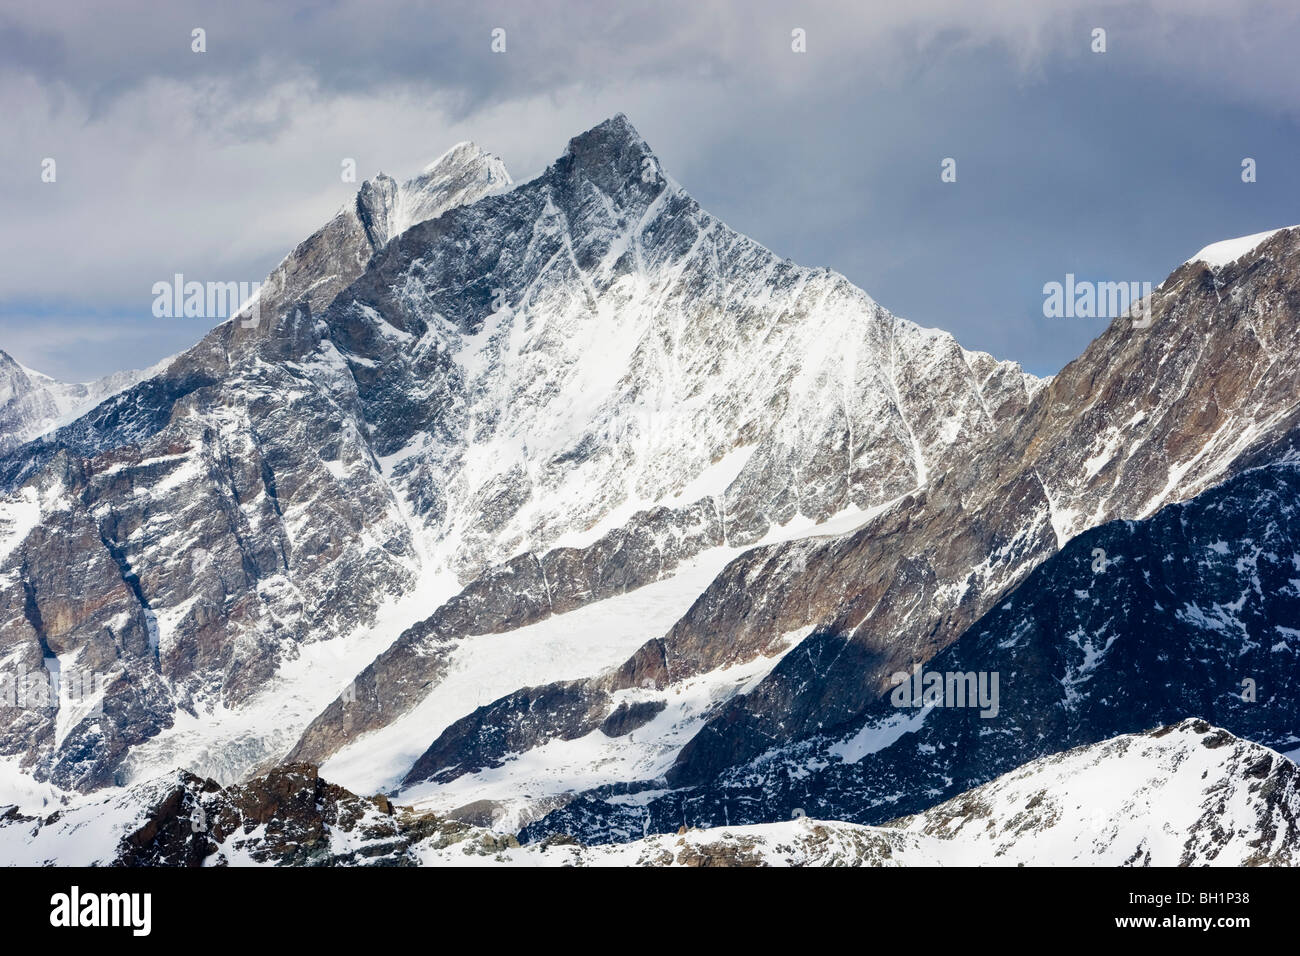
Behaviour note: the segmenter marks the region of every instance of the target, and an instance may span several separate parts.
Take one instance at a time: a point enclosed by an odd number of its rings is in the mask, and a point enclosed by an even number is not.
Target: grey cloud
[[[203,331],[168,325],[145,355],[149,285],[177,271],[224,280],[259,280],[283,254],[352,195],[337,174],[342,157],[356,158],[360,175],[409,175],[453,142],[470,138],[503,156],[516,179],[534,174],[559,153],[568,137],[619,110],[628,113],[677,179],[716,214],[786,256],[839,269],[896,313],[953,331],[964,342],[1051,372],[1084,345],[1098,327],[1049,325],[1041,316],[1041,284],[1066,272],[1107,271],[1156,280],[1205,241],[1300,221],[1300,189],[1289,165],[1300,144],[1294,117],[1300,82],[1290,63],[1300,28],[1289,4],[1251,3],[1226,11],[1207,3],[1084,4],[916,0],[907,4],[647,3],[379,3],[290,4],[65,4],[0,13],[0,103],[9,127],[0,145],[0,203],[8,214],[0,234],[0,323],[111,314],[122,335],[121,348],[59,339],[60,364],[83,378],[161,358]],[[1241,155],[1258,155],[1262,180],[1245,192],[1234,172]],[[960,183],[945,192],[938,183],[938,159],[959,157]],[[1110,52],[1097,58],[1086,47],[1093,24],[1108,28]],[[59,160],[58,184],[38,181],[44,156]],[[490,29],[507,28],[508,53],[489,52]],[[793,26],[808,30],[808,54],[789,52]],[[190,53],[189,30],[207,29],[208,53]]]

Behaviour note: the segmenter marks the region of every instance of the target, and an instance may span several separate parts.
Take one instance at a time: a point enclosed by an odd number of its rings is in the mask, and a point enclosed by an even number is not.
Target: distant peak
[[[470,141],[462,141],[449,148],[422,168],[420,173],[402,183],[382,170],[361,184],[361,192],[367,196],[379,193],[392,195],[400,189],[422,189],[435,180],[455,176],[470,178],[479,177],[496,187],[512,185],[512,180],[501,158]]]
[[[461,141],[452,146],[424,167],[422,173],[427,174],[486,160],[493,160],[498,158],[484,150],[472,141]]]
[[[481,181],[488,184],[494,190],[512,185],[513,181],[500,157],[483,149],[471,141],[462,141],[453,146],[424,167],[420,174],[405,185],[409,188],[422,188],[427,184],[445,179],[456,178]]]
[[[468,140],[456,144],[425,166],[420,174],[400,184],[382,172],[363,183],[357,194],[354,208],[365,229],[372,248],[377,249],[415,224],[436,218],[451,208],[467,204],[510,187],[512,181],[501,159]]]

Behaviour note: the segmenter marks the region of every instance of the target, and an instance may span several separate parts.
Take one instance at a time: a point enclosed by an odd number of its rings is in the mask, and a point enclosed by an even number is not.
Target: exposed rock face
[[[996,708],[976,707],[968,681],[953,684],[962,696],[924,698],[920,688],[907,689],[901,709],[893,691],[870,702],[861,715],[730,769],[703,786],[688,787],[629,812],[623,799],[606,805],[607,793],[593,793],[528,828],[529,836],[563,831],[593,842],[631,833],[649,816],[656,831],[670,830],[684,802],[700,825],[782,819],[798,808],[822,818],[877,824],[900,812],[914,812],[1043,756],[1176,720],[1191,711],[1242,736],[1285,752],[1300,744],[1300,629],[1300,593],[1295,584],[1296,561],[1300,561],[1300,469],[1292,462],[1247,471],[1185,504],[1174,505],[1143,521],[1110,523],[1074,539],[946,649],[924,664],[924,672],[947,675],[998,675]],[[714,720],[724,725],[746,702],[734,697]]]
[[[341,209],[332,220],[302,243],[272,272],[263,285],[259,303],[261,321],[273,321],[294,307],[304,306],[311,315],[324,310],[339,292],[360,276],[374,254],[411,226],[510,186],[511,180],[501,159],[467,142],[458,144],[426,167],[422,174],[401,184],[383,173],[363,184],[353,203]],[[251,327],[252,316],[244,316],[235,332]]]
[[[1195,261],[1180,268],[1159,289],[1148,330],[1120,319],[1075,362],[1033,396],[1027,413],[976,444],[963,466],[931,474],[925,487],[897,502],[850,535],[755,548],[731,563],[668,634],[645,645],[617,674],[592,679],[591,689],[604,693],[606,714],[616,705],[612,692],[650,682],[659,687],[772,651],[789,632],[811,631],[797,653],[787,654],[760,685],[730,702],[683,748],[667,779],[674,785],[706,788],[715,780],[753,777],[752,762],[765,753],[871,714],[888,695],[890,674],[924,663],[939,653],[1073,535],[1103,519],[1144,516],[1256,464],[1290,456],[1300,403],[1300,368],[1293,354],[1300,325],[1294,320],[1300,265],[1300,230],[1282,230],[1253,251],[1250,258],[1214,268]],[[528,718],[534,747],[564,736],[533,709]],[[460,767],[443,738],[432,745],[442,768]],[[992,776],[986,773],[951,785],[972,785]],[[1139,723],[1113,728],[1111,732],[1140,729]],[[488,758],[479,745],[475,766]],[[1297,623],[1283,613],[1275,622]]]
[[[539,742],[534,711],[543,714],[548,738],[569,740],[584,736],[602,726],[606,719],[606,699],[586,687],[585,681],[550,684],[541,688],[522,690],[487,708],[474,712],[450,727],[415,764],[406,779],[408,783],[478,771],[487,766],[499,766],[500,755],[526,751]]]
[[[803,653],[789,655],[765,683],[684,751],[674,778],[697,783],[776,744],[852,718],[887,690],[889,674],[932,658],[1070,536],[1108,519],[1144,517],[1255,464],[1288,454],[1300,415],[1300,323],[1295,320],[1300,293],[1300,230],[1287,230],[1255,250],[1254,257],[1214,271],[1195,263],[1182,266],[1157,290],[1152,327],[1142,330],[1120,319],[1036,395],[1024,420],[1000,433],[960,468],[934,476],[921,497],[882,516],[849,538],[827,543],[806,558],[804,572],[768,574],[769,587],[740,586],[745,567],[724,573],[667,640],[670,669],[676,643],[688,659],[697,647],[746,641],[757,646],[799,626],[815,626]]]

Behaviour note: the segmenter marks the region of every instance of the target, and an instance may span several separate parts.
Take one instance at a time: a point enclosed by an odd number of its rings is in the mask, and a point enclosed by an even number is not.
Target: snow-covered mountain
[[[274,317],[289,309],[308,316],[362,272],[369,259],[408,222],[509,187],[501,161],[470,144],[460,144],[401,187],[383,174],[363,185],[354,201],[284,259],[261,289],[260,322],[249,311],[223,324],[156,374],[100,404],[87,415],[4,458],[11,492],[0,505],[0,559],[17,572],[0,577],[11,615],[0,629],[0,653],[7,674],[42,675],[51,659],[66,671],[87,674],[92,693],[76,707],[0,708],[0,723],[9,729],[3,753],[42,761],[35,773],[70,786],[103,785],[131,746],[174,724],[178,706],[195,719],[260,689],[276,673],[282,648],[311,634],[335,636],[412,580],[405,566],[390,578],[387,562],[365,557],[392,533],[361,519],[402,523],[381,481],[382,504],[353,502],[319,455],[344,422],[329,388],[300,390],[312,374],[268,355],[284,345],[274,334]],[[332,563],[326,547],[298,540],[313,556],[291,584],[286,565],[290,544],[280,500],[292,503],[287,465],[259,449],[287,447],[332,488],[340,527],[313,517],[313,535],[366,539],[343,563]],[[332,566],[332,594],[309,582],[322,565]],[[219,759],[224,766],[243,761],[238,745]],[[361,642],[353,670],[377,650]],[[301,502],[303,518],[322,502],[313,494]],[[189,632],[174,646],[173,620]],[[365,580],[373,591],[349,599]]]
[[[1295,574],[1300,562],[1300,474],[1293,460],[1249,470],[1187,503],[1172,505],[1146,520],[1114,522],[1082,534],[1053,556],[948,647],[924,664],[922,674],[959,675],[997,677],[988,706],[945,706],[946,698],[926,697],[910,684],[901,709],[892,691],[868,703],[861,714],[739,765],[700,785],[666,788],[656,777],[673,771],[664,760],[636,786],[605,781],[525,829],[527,839],[563,832],[592,843],[629,837],[649,818],[655,831],[669,830],[685,804],[701,826],[786,818],[796,807],[820,818],[872,824],[923,809],[1037,758],[1178,720],[1183,713],[1198,713],[1234,733],[1287,753],[1300,747],[1300,667],[1296,666],[1300,596]],[[411,777],[435,781],[410,788],[405,797],[439,809],[496,775],[510,760],[479,745],[475,763],[465,767],[463,738],[509,725],[501,704],[493,704],[472,723],[451,728],[415,765]],[[589,749],[580,738],[567,745],[557,740],[529,754],[530,771],[510,773],[512,792],[498,785],[498,795],[546,792],[545,774],[562,776],[561,754]],[[637,734],[643,752],[666,740],[667,720],[659,716]],[[742,702],[738,697],[713,715],[720,720]],[[678,709],[670,696],[666,716]]]
[[[1300,771],[1287,757],[1237,738],[1196,718],[1143,734],[1127,735],[1040,759],[922,813],[871,827],[801,817],[788,822],[687,831],[611,845],[542,847],[542,842],[503,851],[501,857],[545,864],[721,866],[756,865],[796,866],[853,865],[886,866],[1295,866],[1300,859]],[[451,859],[454,851],[442,850],[442,859]]]
[[[1060,374],[1046,381],[892,315],[837,273],[793,264],[710,216],[673,179],[623,115],[579,135],[537,178],[514,185],[495,156],[461,143],[404,185],[382,175],[276,267],[257,303],[156,372],[71,421],[0,456],[0,670],[60,684],[44,705],[0,706],[0,796],[41,860],[58,857],[73,811],[107,822],[85,860],[129,862],[447,862],[460,842],[506,860],[697,862],[736,842],[720,834],[651,837],[687,826],[760,826],[740,840],[764,861],[964,859],[1173,860],[1150,821],[1083,849],[1080,833],[1046,816],[1023,846],[939,831],[958,811],[931,806],[969,790],[1012,828],[1024,778],[1068,801],[1071,779],[1114,772],[1134,795],[1170,784],[1183,763],[1208,775],[1168,791],[1185,813],[1187,862],[1251,858],[1238,839],[1197,836],[1215,778],[1257,845],[1292,804],[1252,790],[1261,749],[1295,744],[1296,435],[1300,435],[1300,229],[1282,230],[1183,263],[1152,296],[1150,324],[1120,318]],[[948,707],[898,714],[890,676],[917,667],[1003,675],[997,715]],[[1219,753],[1204,725],[1126,737],[1195,713],[1250,739]],[[1290,860],[1295,834],[1288,833],[1257,861]],[[1251,710],[1239,694],[1246,676],[1271,703]],[[1294,795],[1294,767],[1283,760],[1268,770]],[[214,824],[192,839],[187,813],[198,807]],[[40,803],[66,803],[68,815],[40,824]],[[796,809],[839,823],[785,823]],[[1106,553],[1105,587],[1089,564]],[[556,849],[574,835],[590,848]]]
[[[443,672],[451,644],[468,635],[513,629],[662,578],[698,554],[727,555],[765,538],[803,534],[831,518],[848,528],[962,461],[1000,425],[1016,418],[1042,384],[1013,366],[961,348],[950,336],[895,318],[835,273],[795,266],[716,221],[664,176],[649,148],[621,116],[573,140],[566,155],[535,181],[407,233],[332,309],[327,321],[351,336],[342,353],[375,422],[391,423],[376,450],[431,548],[469,586],[392,646],[310,728],[292,758],[321,761],[353,736],[409,714]],[[398,401],[419,401],[395,422],[387,409]],[[411,379],[426,383],[421,393],[402,385],[404,367],[412,362]]]
[[[119,372],[88,383],[64,383],[22,365],[5,352],[0,351],[0,454],[6,453],[22,444],[76,419],[101,402],[162,369],[161,364],[143,372]]]
[[[323,654],[347,662],[354,674],[398,633],[389,623],[439,614],[375,664],[376,681],[358,680],[356,727],[389,720],[412,707],[445,655],[426,653],[425,644],[505,629],[655,581],[696,556],[749,545],[778,527],[866,513],[966,459],[971,444],[1020,412],[1041,384],[1012,365],[961,349],[950,336],[895,319],[839,275],[786,262],[708,215],[674,183],[623,116],[579,136],[539,178],[502,192],[495,166],[476,151],[454,150],[447,161],[471,163],[473,188],[446,201],[469,199],[375,247],[357,231],[443,208],[399,200],[386,216],[346,211],[278,268],[257,324],[229,321],[155,377],[0,466],[11,477],[11,508],[39,518],[5,541],[9,618],[0,628],[0,654],[37,672],[48,657],[108,675],[102,718],[22,714],[0,744],[39,776],[87,789],[181,763],[228,779],[288,749],[324,689],[331,697],[351,674],[282,687]],[[343,281],[371,249],[362,273],[323,308],[310,292]],[[367,184],[357,208],[387,192]],[[341,637],[338,651],[303,648]]]
[[[890,677],[933,660],[1078,533],[1108,520],[1143,518],[1258,465],[1291,457],[1300,413],[1300,365],[1294,357],[1300,328],[1290,304],[1300,271],[1300,230],[1274,234],[1239,261],[1220,266],[1184,264],[1158,290],[1149,329],[1119,319],[1077,360],[1034,394],[1025,413],[986,441],[974,442],[962,466],[939,471],[921,490],[859,521],[852,532],[756,547],[732,560],[675,623],[606,674],[519,689],[450,724],[413,724],[357,741],[352,750],[378,745],[417,760],[402,782],[430,806],[471,794],[481,800],[497,780],[501,810],[520,822],[554,809],[554,818],[527,832],[572,832],[603,839],[628,831],[621,796],[627,790],[663,790],[655,825],[666,826],[675,803],[690,798],[715,823],[722,819],[729,794],[746,793],[749,801],[735,820],[762,821],[806,799],[788,779],[803,780],[808,765],[836,765],[831,752],[808,751],[809,745],[839,746],[827,730],[856,730],[889,707]],[[590,759],[610,751],[599,728],[623,706],[637,706],[645,726],[615,748],[619,761]],[[1234,534],[1262,537],[1267,528],[1249,499],[1236,502]],[[1198,674],[1197,694],[1214,694],[1243,678],[1208,669]],[[1266,626],[1300,627],[1284,602],[1265,610]],[[979,776],[948,780],[948,787],[970,786],[1008,768],[1002,764]],[[1276,713],[1269,740],[1291,732],[1286,709]],[[875,807],[851,789],[835,809]],[[1083,741],[1047,738],[1034,756]],[[685,708],[693,689],[713,687],[703,705]],[[411,747],[410,734],[430,737],[427,747]],[[568,811],[575,790],[592,792]],[[1286,670],[1280,658],[1266,667],[1270,674]],[[975,662],[974,670],[995,670],[997,662]],[[531,809],[517,806],[524,793],[533,795]],[[510,774],[506,760],[531,769]],[[928,794],[904,791],[914,805]],[[1110,729],[1111,733],[1142,728],[1140,723]]]
[[[417,223],[436,218],[450,209],[476,201],[486,195],[509,188],[512,181],[501,159],[470,142],[459,143],[428,164],[419,175],[401,183],[382,172],[364,183],[351,203],[345,204],[331,220],[289,254],[267,278],[260,289],[257,304],[262,316],[272,321],[288,309],[303,306],[310,312],[322,310],[337,294],[360,275],[376,251]],[[245,312],[240,321],[239,329],[252,322]]]
[[[999,866],[1214,866],[1295,865],[1300,858],[1300,773],[1289,759],[1194,719],[1140,735],[1128,735],[1038,760],[919,814],[872,828],[802,817],[785,823],[699,829],[612,845],[507,849],[500,856],[552,864],[729,866],[742,865]]]

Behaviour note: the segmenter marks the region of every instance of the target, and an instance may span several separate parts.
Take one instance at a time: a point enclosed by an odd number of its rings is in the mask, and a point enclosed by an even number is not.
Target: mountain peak
[[[580,171],[582,178],[591,182],[608,195],[618,194],[630,183],[642,183],[653,186],[666,181],[660,162],[648,144],[623,113],[619,113],[582,133],[572,138],[557,165],[560,170]]]
[[[621,142],[628,145],[635,144],[645,145],[645,141],[626,115],[620,112],[570,139],[569,152],[591,142]]]
[[[452,169],[482,164],[501,163],[500,159],[487,151],[474,142],[466,140],[458,142],[441,154],[422,169],[421,176],[448,171]]]
[[[500,157],[486,151],[473,142],[463,141],[450,148],[426,166],[419,175],[400,184],[391,177],[381,172],[363,184],[357,196],[356,210],[364,225],[373,248],[378,248],[417,223],[437,217],[447,210],[509,187],[514,183]]]
[[[654,156],[651,148],[625,115],[620,112],[582,133],[570,139],[564,155],[569,156],[597,159],[632,150],[645,156]]]

